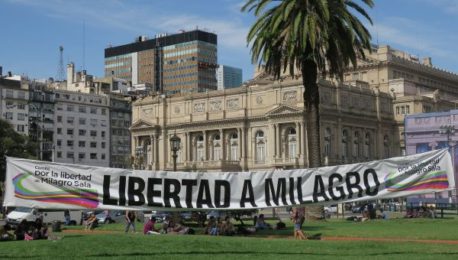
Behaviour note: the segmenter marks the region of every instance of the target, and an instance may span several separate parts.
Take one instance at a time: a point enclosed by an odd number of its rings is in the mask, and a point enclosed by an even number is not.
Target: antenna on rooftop
[[[63,81],[65,77],[64,65],[63,60],[63,54],[64,48],[63,46],[59,46],[59,54],[58,71],[56,77],[56,81]]]

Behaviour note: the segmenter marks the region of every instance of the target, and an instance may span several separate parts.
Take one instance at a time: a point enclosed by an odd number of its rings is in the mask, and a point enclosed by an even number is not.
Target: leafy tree
[[[37,148],[37,144],[32,142],[28,142],[28,137],[20,134],[16,132],[9,122],[2,119],[0,119],[0,177],[0,181],[4,181],[6,174],[6,163],[5,156],[17,157],[24,158],[36,158],[32,155],[35,154]]]
[[[247,39],[251,46],[252,61],[264,66],[266,72],[277,78],[288,70],[290,75],[301,74],[304,88],[304,105],[308,145],[308,157],[309,167],[321,167],[319,103],[319,93],[318,84],[319,74],[323,77],[328,76],[342,80],[344,69],[351,65],[356,66],[358,55],[364,58],[364,50],[370,50],[370,33],[354,13],[366,19],[371,23],[371,19],[363,7],[351,0],[247,0],[241,11],[253,12],[257,19],[249,31]],[[360,0],[369,7],[373,7],[373,0]]]

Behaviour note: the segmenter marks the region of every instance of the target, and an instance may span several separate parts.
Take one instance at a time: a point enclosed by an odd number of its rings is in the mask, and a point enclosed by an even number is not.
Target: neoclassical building
[[[304,118],[303,99],[303,88],[301,80],[287,77],[275,82],[261,74],[249,83],[239,88],[178,96],[150,96],[137,100],[132,107],[132,149],[135,168],[158,170],[173,170],[172,153],[169,140],[175,134],[182,140],[177,159],[177,171],[240,171],[279,168],[284,169],[308,167],[307,156],[306,123]],[[324,164],[330,165],[366,161],[394,156],[399,153],[395,122],[392,109],[392,95],[369,88],[369,84],[362,82],[351,85],[334,84],[323,80],[320,84],[321,106],[321,151]]]

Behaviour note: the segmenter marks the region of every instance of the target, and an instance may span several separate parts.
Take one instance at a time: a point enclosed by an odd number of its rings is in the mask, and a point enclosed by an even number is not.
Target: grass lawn
[[[263,231],[249,237],[213,237],[201,235],[171,235],[145,236],[139,233],[123,234],[123,224],[113,224],[101,226],[93,233],[54,233],[63,238],[56,241],[49,240],[0,242],[0,259],[32,258],[36,259],[65,258],[127,259],[153,258],[166,259],[254,259],[278,259],[282,258],[293,259],[364,259],[437,259],[458,259],[458,244],[426,243],[394,240],[397,239],[458,240],[458,219],[391,219],[386,221],[374,221],[359,223],[336,220],[321,222],[306,222],[304,229],[308,233],[322,233],[324,238],[333,237],[393,238],[393,241],[354,241],[316,240],[298,241],[292,239],[291,223],[287,223],[288,229]],[[143,227],[138,223],[137,230]]]

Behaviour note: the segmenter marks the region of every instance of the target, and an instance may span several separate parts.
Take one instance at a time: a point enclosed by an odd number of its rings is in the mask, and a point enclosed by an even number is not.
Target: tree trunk
[[[302,75],[304,90],[304,104],[306,125],[308,145],[308,149],[307,153],[308,159],[308,164],[309,168],[321,167],[320,127],[319,108],[320,101],[319,96],[319,91],[317,81],[317,64],[312,60],[305,59],[302,64]],[[306,217],[309,219],[321,219],[323,216],[323,206],[319,205],[311,205],[306,207]]]

